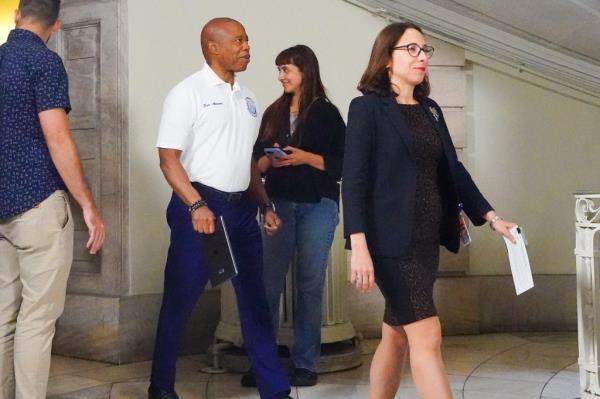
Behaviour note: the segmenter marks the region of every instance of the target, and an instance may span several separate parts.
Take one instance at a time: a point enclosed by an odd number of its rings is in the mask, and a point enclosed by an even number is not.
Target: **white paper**
[[[514,282],[516,293],[518,295],[534,287],[532,275],[526,247],[526,241],[521,228],[517,227],[511,228],[511,232],[517,241],[515,245],[511,241],[504,237],[504,239],[507,249],[509,261]]]

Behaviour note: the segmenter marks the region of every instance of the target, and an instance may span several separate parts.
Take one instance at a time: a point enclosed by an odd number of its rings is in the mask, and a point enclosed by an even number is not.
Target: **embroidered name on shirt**
[[[214,102],[210,103],[203,103],[203,108],[206,108],[212,106],[223,105],[223,103],[219,102]]]

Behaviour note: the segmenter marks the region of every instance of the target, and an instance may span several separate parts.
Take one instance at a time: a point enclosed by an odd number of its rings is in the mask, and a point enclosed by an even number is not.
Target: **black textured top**
[[[398,104],[403,112],[413,137],[415,159],[416,165],[415,218],[413,224],[413,232],[428,226],[417,226],[421,224],[435,224],[436,234],[439,238],[439,226],[442,215],[438,173],[438,167],[443,155],[443,149],[440,137],[432,125],[420,104],[412,105]],[[435,229],[432,226],[426,230]]]
[[[264,155],[263,148],[272,147],[275,141],[283,148],[289,145],[324,157],[325,171],[319,170],[308,165],[290,166],[279,168],[270,168],[265,175],[265,188],[271,198],[280,198],[297,202],[317,202],[324,197],[338,202],[340,189],[338,182],[341,178],[345,140],[345,124],[337,108],[331,103],[322,99],[317,99],[307,111],[308,115],[301,132],[296,132],[292,135],[288,124],[283,131],[281,131],[273,142],[257,142],[254,149],[255,160]],[[299,138],[298,133],[302,134]]]

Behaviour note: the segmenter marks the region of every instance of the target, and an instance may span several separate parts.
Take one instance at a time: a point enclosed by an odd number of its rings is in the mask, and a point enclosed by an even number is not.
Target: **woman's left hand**
[[[510,229],[517,226],[518,225],[512,222],[500,219],[493,224],[493,230],[510,240],[511,242],[516,244],[516,240],[512,234],[511,235]]]
[[[281,166],[297,166],[302,165],[308,163],[308,158],[310,153],[295,147],[287,146],[283,150],[289,153],[286,157],[280,158],[280,162],[279,162]]]
[[[323,156],[296,148],[297,147],[288,146],[283,149],[289,154],[285,157],[274,158],[271,165],[275,168],[291,166],[307,165],[322,171],[325,171],[325,162]]]

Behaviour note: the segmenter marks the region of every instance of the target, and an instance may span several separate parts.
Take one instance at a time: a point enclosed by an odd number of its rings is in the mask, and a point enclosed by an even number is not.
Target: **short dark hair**
[[[357,88],[364,94],[376,94],[382,96],[388,95],[393,92],[387,68],[388,63],[392,55],[394,47],[407,29],[414,29],[423,34],[422,29],[415,24],[408,22],[397,22],[389,25],[382,30],[378,35],[373,45],[370,60]],[[423,81],[415,87],[414,94],[419,97],[427,97],[430,93],[430,86],[427,74]]]
[[[50,27],[57,21],[60,9],[61,0],[20,0],[18,8],[21,14],[22,18],[30,18],[41,24],[46,28]]]

